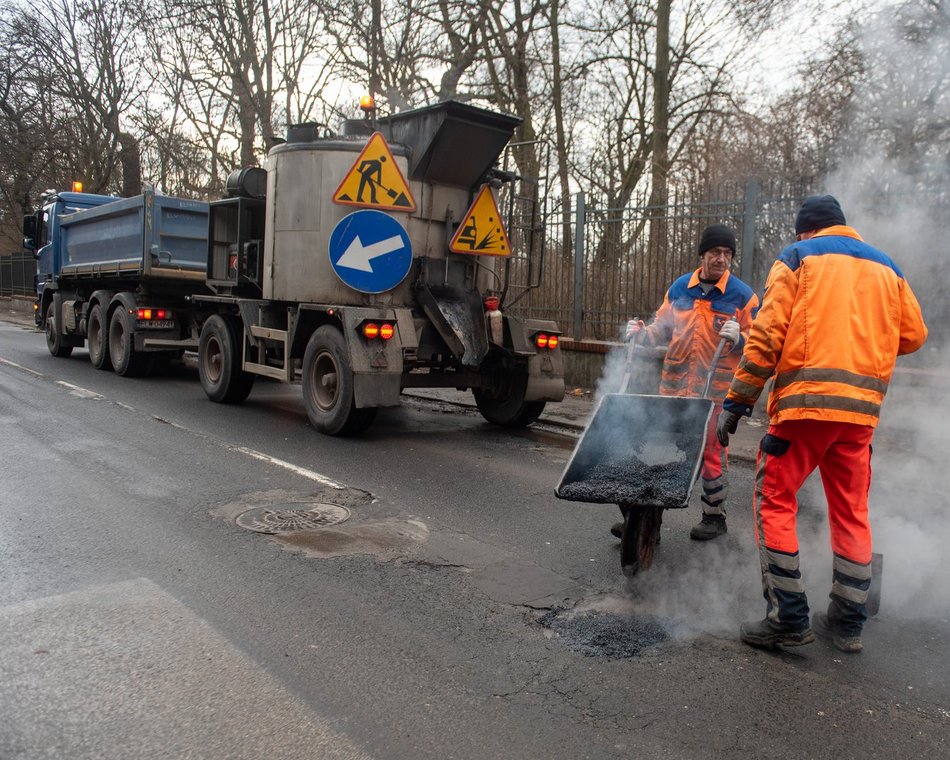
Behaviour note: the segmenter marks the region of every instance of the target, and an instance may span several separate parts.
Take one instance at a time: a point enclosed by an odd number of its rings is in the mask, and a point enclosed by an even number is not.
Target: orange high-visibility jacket
[[[727,319],[733,318],[739,321],[741,336],[738,346],[726,346],[717,365],[708,397],[721,402],[727,392],[758,306],[758,299],[750,287],[727,271],[707,293],[703,292],[699,277],[701,269],[678,277],[669,288],[653,322],[645,330],[644,345],[657,345],[668,343],[659,390],[661,395],[698,397],[702,395],[713,357],[720,340],[719,331]]]
[[[767,280],[765,295],[724,406],[728,410],[748,415],[772,374],[776,377],[767,408],[771,423],[800,419],[826,420],[876,426],[897,356],[915,351],[925,343],[927,331],[918,302],[898,267],[887,255],[865,243],[853,228],[839,224],[820,231],[813,238],[788,246],[773,265]]]

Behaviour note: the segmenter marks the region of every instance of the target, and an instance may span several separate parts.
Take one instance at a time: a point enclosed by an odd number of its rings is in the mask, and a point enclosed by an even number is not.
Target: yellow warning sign
[[[505,256],[510,255],[510,244],[501,219],[496,201],[489,185],[484,185],[469,208],[449,246],[450,251],[457,253]]]
[[[333,203],[392,211],[414,212],[416,208],[415,201],[386,141],[381,133],[376,132],[372,136],[333,195]]]

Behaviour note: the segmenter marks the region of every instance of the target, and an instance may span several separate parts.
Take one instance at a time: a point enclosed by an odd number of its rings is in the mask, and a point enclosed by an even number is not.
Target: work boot
[[[863,649],[863,644],[860,635],[848,635],[841,632],[828,617],[827,613],[817,612],[812,615],[811,625],[814,631],[820,638],[831,641],[836,648],[843,652],[851,654],[860,653]]]
[[[715,538],[727,532],[725,516],[721,515],[712,515],[704,513],[700,522],[691,529],[690,534],[691,539],[703,541]]]
[[[801,646],[815,641],[815,636],[810,627],[806,627],[797,631],[782,627],[765,618],[759,621],[750,621],[742,623],[740,627],[740,639],[745,643],[751,646],[764,649],[774,649],[780,646]]]

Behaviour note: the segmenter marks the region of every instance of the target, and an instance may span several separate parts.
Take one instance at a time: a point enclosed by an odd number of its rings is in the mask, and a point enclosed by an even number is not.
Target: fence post
[[[741,244],[742,256],[740,264],[740,279],[755,288],[753,281],[754,271],[756,220],[758,209],[759,185],[756,180],[751,180],[746,183],[743,214],[743,223]]]
[[[586,216],[585,197],[583,192],[578,192],[575,197],[576,201],[575,215],[574,254],[574,282],[573,305],[573,338],[580,341],[583,337],[583,290],[585,241],[584,237]]]

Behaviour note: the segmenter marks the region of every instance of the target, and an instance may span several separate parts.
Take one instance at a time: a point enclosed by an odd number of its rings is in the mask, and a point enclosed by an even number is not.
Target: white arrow
[[[364,246],[357,235],[350,244],[336,263],[339,266],[372,273],[373,269],[370,263],[371,259],[399,250],[405,246],[403,239],[398,235]]]

